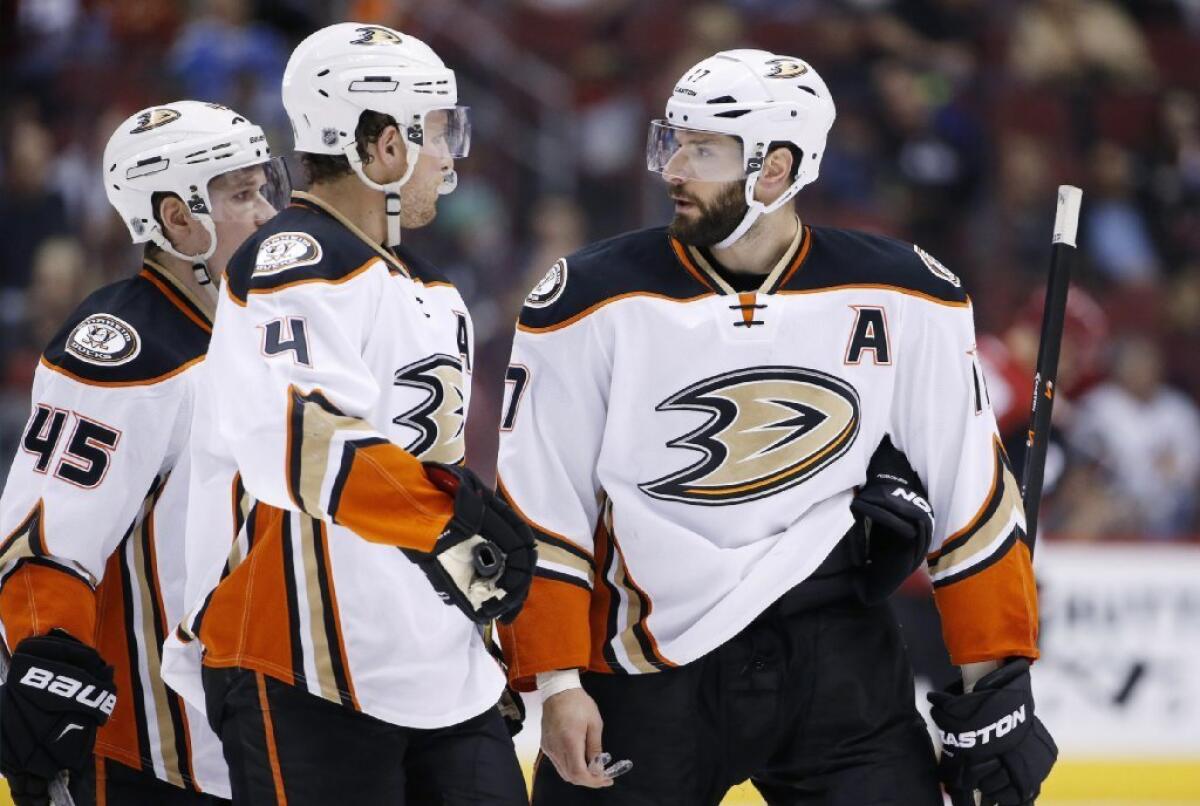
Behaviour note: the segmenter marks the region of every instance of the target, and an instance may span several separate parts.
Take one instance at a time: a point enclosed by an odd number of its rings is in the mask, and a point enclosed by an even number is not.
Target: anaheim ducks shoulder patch
[[[650,497],[703,505],[727,505],[760,499],[795,486],[821,472],[845,453],[855,441],[860,427],[860,398],[854,387],[842,379],[814,369],[789,366],[764,366],[733,371],[706,378],[668,397],[655,408],[658,412],[693,411],[708,414],[707,420],[695,429],[668,442],[666,446],[700,453],[702,458],[673,473],[637,486]]]
[[[938,260],[917,245],[913,245],[913,250],[918,256],[929,270],[936,276],[948,282],[956,288],[961,288],[961,280]]]
[[[531,291],[525,301],[525,305],[536,308],[547,307],[555,302],[562,294],[566,286],[568,274],[568,266],[565,258],[560,258],[548,271]]]
[[[281,232],[270,236],[260,244],[257,254],[253,276],[268,276],[290,269],[317,264],[323,259],[323,252],[319,242],[305,232]]]
[[[137,331],[126,321],[110,314],[102,313],[88,316],[72,330],[66,340],[65,347],[66,351],[81,361],[100,366],[113,366],[125,364],[137,357],[141,350],[141,340]]]

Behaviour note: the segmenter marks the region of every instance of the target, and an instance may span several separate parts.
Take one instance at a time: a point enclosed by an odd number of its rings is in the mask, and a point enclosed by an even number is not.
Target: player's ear
[[[792,171],[794,163],[794,158],[792,153],[788,148],[780,146],[773,149],[767,154],[760,177],[760,184],[764,180],[773,186],[778,184],[781,189],[787,187],[792,182]]]
[[[186,237],[194,220],[188,208],[181,198],[174,194],[167,194],[159,201],[158,218],[166,235],[174,242]]]
[[[792,170],[794,159],[791,151],[785,147],[776,147],[768,152],[758,179],[755,190],[755,197],[758,201],[769,204],[779,197],[793,181]]]

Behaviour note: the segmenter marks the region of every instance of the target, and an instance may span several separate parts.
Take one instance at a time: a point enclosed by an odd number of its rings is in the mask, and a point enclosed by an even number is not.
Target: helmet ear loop
[[[411,177],[420,155],[420,145],[406,140],[406,171],[398,181],[385,184],[376,183],[367,176],[356,143],[352,142],[343,147],[343,153],[357,176],[368,187],[385,193],[385,211],[387,219],[387,246],[398,246],[401,241],[401,200],[400,189]]]
[[[201,225],[208,235],[209,239],[208,245],[204,252],[194,255],[187,255],[176,249],[157,222],[151,233],[150,240],[162,250],[179,259],[192,263],[193,273],[197,282],[202,286],[212,285],[212,278],[207,267],[207,262],[215,251],[217,244],[217,236],[211,214],[207,213],[193,212],[191,214]]]

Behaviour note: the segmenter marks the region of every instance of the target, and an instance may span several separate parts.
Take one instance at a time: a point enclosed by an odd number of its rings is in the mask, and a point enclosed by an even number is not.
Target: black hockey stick
[[[1082,195],[1082,191],[1075,186],[1063,185],[1058,187],[1058,196],[1052,243],[1051,258],[1035,374],[1030,423],[1027,436],[1027,451],[1022,480],[1022,498],[1025,512],[1027,544],[1032,555],[1036,539],[1038,514],[1044,478],[1044,468],[1051,427],[1051,418],[1071,270],[1076,254],[1076,240]],[[985,803],[978,792],[969,793],[951,793],[953,806],[980,806]],[[1034,806],[1032,800],[1022,806]]]
[[[1037,535],[1037,524],[1044,478],[1044,469],[1051,429],[1051,418],[1070,277],[1077,250],[1076,241],[1082,195],[1080,188],[1062,184],[1059,189],[1053,236],[1051,258],[1035,374],[1030,423],[1027,438],[1027,450],[1022,479],[1022,498],[1025,512],[1027,544],[1032,555]]]

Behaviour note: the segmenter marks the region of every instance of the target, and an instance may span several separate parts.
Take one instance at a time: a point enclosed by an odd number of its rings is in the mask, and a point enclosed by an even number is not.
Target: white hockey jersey
[[[138,275],[99,290],[81,304],[43,354],[32,388],[32,412],[0,501],[0,620],[8,653],[26,637],[60,628],[95,648],[114,669],[118,700],[111,718],[98,734],[95,753],[183,788],[228,795],[228,774],[218,741],[203,716],[166,687],[160,672],[162,642],[184,613],[184,549],[192,407],[211,328],[211,305],[196,299],[162,267],[148,260]]]
[[[195,458],[193,489],[198,508],[188,531],[189,593],[194,609],[167,644],[167,678],[189,700],[201,704],[200,666],[248,668],[394,724],[422,728],[444,727],[475,716],[498,703],[504,678],[471,620],[438,597],[426,576],[399,548],[430,550],[452,514],[452,499],[427,480],[421,461],[462,462],[473,351],[471,321],[458,291],[406,249],[388,253],[315,197],[297,193],[291,206],[268,223],[235,254],[221,295],[206,369],[208,394],[198,405],[195,428],[206,436]]]
[[[853,523],[848,506],[872,454],[886,434],[905,453],[925,483],[937,520],[930,565],[951,657],[958,664],[1013,655],[1036,656],[1036,601],[1019,493],[997,435],[976,357],[970,304],[957,277],[921,249],[891,239],[830,228],[801,227],[789,251],[752,292],[736,292],[705,250],[686,247],[661,228],[632,233],[587,248],[557,263],[527,298],[515,336],[501,427],[499,482],[506,497],[537,531],[538,575],[521,616],[500,631],[514,684],[528,690],[538,672],[575,667],[614,673],[645,673],[695,660],[735,635],[776,599],[811,574]]]

